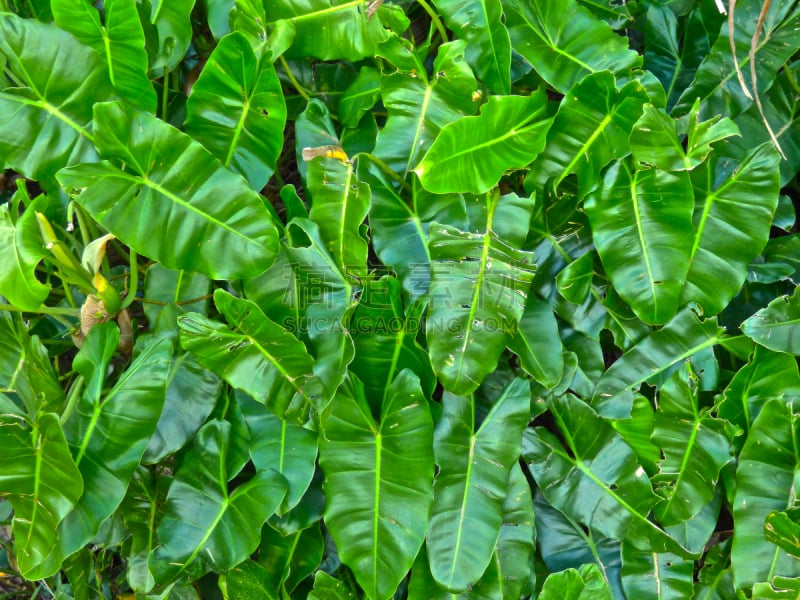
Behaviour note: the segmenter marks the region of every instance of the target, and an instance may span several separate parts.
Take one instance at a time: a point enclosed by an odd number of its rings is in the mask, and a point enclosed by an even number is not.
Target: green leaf
[[[536,516],[537,542],[545,566],[551,572],[556,572],[571,568],[577,569],[584,564],[596,564],[611,588],[615,597],[623,597],[620,578],[621,560],[621,544],[617,541],[601,535],[568,517],[548,503],[538,489],[534,498],[534,512]]]
[[[405,369],[396,378],[384,399],[379,423],[375,423],[364,395],[363,386],[354,378],[339,388],[336,398],[321,415],[320,464],[326,476],[324,488],[326,496],[325,521],[336,542],[342,561],[351,568],[368,597],[377,600],[391,597],[411,566],[425,537],[433,496],[431,485],[434,472],[433,449],[433,425],[428,405],[422,394],[417,376]]]
[[[286,480],[273,470],[261,470],[229,493],[228,481],[234,474],[228,472],[226,463],[231,437],[231,424],[216,419],[207,424],[196,435],[192,451],[185,456],[169,489],[164,514],[158,526],[159,545],[150,556],[150,567],[157,583],[164,584],[186,571],[202,574],[210,570],[225,572],[244,560],[257,548],[261,526],[280,504],[286,492]]]
[[[465,591],[481,577],[490,562],[502,525],[502,513],[511,467],[519,456],[522,431],[527,423],[530,407],[530,389],[527,381],[517,378],[507,386],[482,423],[476,428],[475,401],[469,397],[446,394],[443,400],[443,413],[437,425],[435,440],[435,453],[439,471],[434,482],[434,502],[427,542],[431,572],[435,580],[449,591]]]
[[[738,128],[732,120],[717,115],[706,121],[698,122],[699,103],[696,103],[689,116],[687,147],[685,150],[678,137],[677,123],[662,110],[650,105],[645,105],[643,114],[634,126],[630,138],[631,151],[637,162],[669,171],[678,171],[691,170],[703,162],[711,151],[711,144],[739,134]]]
[[[433,67],[434,76],[430,79],[423,75],[425,71],[422,65],[412,72],[399,71],[393,74],[383,76],[381,83],[381,96],[388,114],[385,127],[378,134],[374,154],[404,179],[428,149],[442,127],[461,118],[467,114],[473,114],[477,105],[472,96],[479,87],[465,59],[466,45],[462,40],[441,45]]]
[[[0,206],[0,270],[0,293],[12,304],[23,310],[36,311],[48,297],[52,285],[39,283],[35,275],[35,269],[39,263],[47,254],[40,241],[38,227],[35,215],[35,206],[28,206],[24,213],[14,221],[8,203]]]
[[[732,573],[730,567],[730,542],[712,546],[704,556],[704,564],[697,576],[697,582],[695,586],[695,597],[699,600],[734,600],[735,596]]]
[[[588,299],[592,289],[592,283],[594,275],[594,260],[595,254],[592,252],[587,252],[574,260],[558,273],[556,280],[557,287],[559,294],[573,304],[582,304]]]
[[[355,358],[350,368],[363,383],[369,404],[376,412],[386,392],[399,372],[407,368],[414,372],[420,379],[422,390],[426,397],[430,397],[435,387],[436,381],[427,353],[416,341],[418,330],[422,322],[422,314],[426,307],[424,302],[417,302],[404,311],[399,282],[395,279],[387,276],[378,280],[372,279],[365,282],[359,303],[353,315],[350,326],[355,346]]]
[[[213,372],[205,368],[189,353],[183,353],[173,359],[168,373],[166,394],[163,409],[142,461],[147,464],[155,464],[181,449],[190,440],[212,412],[219,396],[222,382]]]
[[[772,511],[767,517],[765,523],[765,536],[768,541],[774,543],[789,554],[800,559],[800,526],[797,522],[797,508],[790,511]]]
[[[60,570],[60,559],[53,560],[53,550],[58,543],[58,525],[74,506],[83,492],[83,479],[71,455],[57,415],[45,412],[29,430],[5,415],[0,422],[0,444],[3,448],[4,466],[0,475],[0,494],[7,497],[14,509],[13,527],[15,552],[20,573],[26,578],[37,579],[50,576]]]
[[[261,598],[265,600],[278,600],[279,596],[270,584],[267,571],[264,567],[251,560],[245,560],[227,573],[224,577],[228,600],[248,600],[254,598]]]
[[[545,581],[542,589],[538,597],[539,600],[558,600],[562,598],[572,600],[612,600],[611,591],[599,568],[593,564],[584,564],[578,570],[570,569],[557,573],[550,574]]]
[[[721,338],[722,330],[717,324],[716,318],[702,320],[688,307],[681,311],[661,329],[650,334],[626,352],[605,372],[597,383],[592,402],[597,406],[611,406],[620,395],[630,389],[636,389],[642,384],[669,370],[697,353],[718,343]]]
[[[724,118],[719,115],[714,115],[704,121],[699,121],[700,103],[698,99],[693,106],[689,116],[687,136],[687,147],[686,151],[687,159],[690,165],[696,166],[706,159],[712,150],[711,145],[734,136],[740,137],[739,129],[735,122],[726,117]]]
[[[764,125],[764,117],[770,125],[779,143],[786,158],[780,162],[781,180],[782,187],[791,181],[800,168],[800,112],[795,88],[795,84],[800,68],[800,64],[787,64],[778,75],[772,87],[761,95],[762,106],[765,117],[761,116],[757,106],[753,105],[746,111],[736,116],[735,121],[742,133],[741,138],[732,142],[725,150],[727,154],[737,157],[745,154],[751,148],[762,143],[772,141]]]
[[[315,432],[278,418],[261,404],[242,395],[239,399],[251,438],[249,453],[257,470],[271,469],[280,473],[286,479],[288,486],[287,494],[277,512],[281,515],[285,514],[298,503],[308,487],[314,474],[317,451],[317,436]]]
[[[723,392],[722,400],[718,404],[719,416],[729,421],[747,433],[766,402],[772,399],[780,399],[787,403],[793,403],[800,399],[800,372],[795,358],[782,352],[774,352],[762,346],[757,346],[748,363],[739,369]]]
[[[316,572],[314,579],[314,587],[308,596],[308,600],[355,600],[356,596],[343,582],[320,570]]]
[[[535,579],[533,564],[536,548],[535,540],[536,536],[531,488],[518,463],[511,468],[506,496],[503,503],[502,522],[493,561],[497,564],[498,580],[503,600],[516,600],[532,593]]]
[[[649,324],[664,324],[676,314],[689,266],[690,250],[685,240],[693,235],[692,216],[694,205],[690,177],[685,173],[671,173],[658,168],[633,171],[628,161],[619,161],[612,164],[605,173],[599,188],[588,196],[584,204],[591,225],[594,242],[606,271],[616,291],[626,301],[641,320]]]
[[[518,355],[522,368],[538,382],[549,389],[553,389],[561,381],[564,371],[563,349],[555,316],[549,305],[531,292],[527,299],[517,332],[508,344],[509,349]]]
[[[720,25],[724,18],[712,1],[706,1],[701,3],[689,13],[684,22],[679,20],[671,6],[651,4],[646,14],[645,22],[644,68],[653,73],[662,84],[667,96],[667,108],[671,109],[677,101],[679,96],[692,82],[697,68],[709,52],[711,46],[719,33]]]
[[[689,368],[682,368],[666,382],[660,391],[652,436],[652,440],[661,450],[662,457],[658,465],[659,471],[652,479],[657,494],[663,498],[654,508],[654,514],[664,526],[672,526],[694,518],[713,497],[721,469],[733,458],[723,422],[710,416],[708,409],[701,409],[699,398],[699,383],[695,374]]]
[[[202,0],[202,4],[206,7],[209,27],[216,40],[218,40],[230,32],[230,23],[231,13],[235,4],[235,0]]]
[[[781,400],[773,399],[766,403],[756,419],[740,454],[736,474],[736,492],[733,504],[734,529],[731,555],[734,583],[737,590],[748,587],[758,582],[771,580],[775,575],[790,577],[800,576],[800,562],[766,539],[764,527],[765,520],[772,511],[782,511],[795,507],[795,474],[800,455],[798,451],[798,417],[789,406]]]
[[[600,182],[600,170],[613,159],[624,157],[629,151],[629,135],[649,98],[639,82],[631,81],[618,90],[614,76],[606,71],[586,77],[567,92],[547,134],[547,141],[543,150],[531,165],[525,181],[526,190],[537,192],[537,197],[542,197],[546,185],[551,182],[554,189],[559,187],[570,174],[577,173],[581,197]]]
[[[13,321],[6,313],[0,313],[0,379],[4,386],[0,391],[0,409],[4,413],[34,420],[42,413],[62,411],[66,398],[58,377],[51,364],[47,350],[37,336],[31,336],[20,320]]]
[[[127,494],[120,508],[124,522],[131,534],[130,543],[129,565],[127,571],[127,580],[133,590],[139,593],[148,592],[154,587],[155,581],[148,565],[149,554],[157,544],[155,527],[156,517],[162,514],[167,491],[171,476],[159,475],[141,466],[133,475]]]
[[[564,95],[585,76],[602,71],[621,72],[641,64],[641,59],[636,52],[629,50],[625,39],[615,34],[607,24],[594,17],[589,11],[573,0],[503,0],[505,12],[513,49],[525,58],[543,79]]]
[[[286,54],[287,58],[314,57],[324,60],[345,59],[351,61],[355,61],[376,55],[379,44],[387,38],[388,34],[377,15],[370,16],[368,8],[369,0],[271,0],[268,4],[267,16],[271,24],[284,19],[293,25],[296,32],[293,44]]]
[[[342,93],[337,109],[339,120],[347,127],[357,127],[363,116],[374,106],[380,95],[380,82],[381,72],[373,67],[363,66],[359,72],[358,76]]]
[[[283,147],[283,132],[286,120],[286,107],[280,82],[273,66],[267,58],[257,59],[247,39],[241,33],[232,33],[222,39],[212,53],[194,85],[186,106],[185,131],[202,144],[223,164],[244,177],[252,189],[261,190],[275,170],[277,160]]]
[[[324,542],[319,523],[308,528],[283,536],[270,527],[264,527],[262,533],[261,549],[258,558],[258,564],[265,567],[267,580],[273,589],[283,589],[287,595],[291,595],[299,583],[318,568],[323,557]]]
[[[371,197],[369,185],[358,180],[351,161],[327,157],[316,157],[308,163],[306,174],[306,187],[311,199],[310,219],[318,225],[321,238],[333,258],[345,273],[359,274],[366,268],[368,244],[360,230],[362,224],[369,210]]]
[[[287,321],[288,328],[309,335],[316,357],[313,373],[321,380],[327,400],[331,398],[346,375],[347,367],[354,357],[354,347],[346,326],[346,322],[356,302],[355,291],[352,284],[328,252],[321,238],[319,228],[313,221],[296,217],[287,228],[288,245],[284,247],[291,263],[294,276],[294,291],[298,305],[298,313],[294,321]]]
[[[419,186],[415,186],[411,204],[403,198],[387,176],[376,168],[371,161],[359,161],[358,173],[360,179],[370,185],[372,192],[372,204],[369,215],[370,233],[373,247],[383,263],[394,269],[412,301],[428,292],[430,284],[430,255],[428,249],[428,233],[431,222],[444,223],[465,230],[467,226],[466,208],[462,196],[430,194]]]
[[[439,193],[458,192],[480,194],[487,192],[497,184],[505,171],[523,167],[532,161],[544,146],[545,134],[551,123],[547,117],[546,98],[543,88],[539,93],[527,97],[519,96],[492,96],[482,108],[479,116],[463,118],[445,126],[439,133],[430,149],[414,170],[423,186],[431,192]]]
[[[151,266],[147,271],[144,284],[144,294],[145,298],[168,305],[173,305],[176,314],[187,312],[199,312],[206,315],[208,311],[208,297],[210,290],[210,280],[205,276],[200,274],[169,269],[158,263]],[[143,309],[153,329],[157,327],[159,317],[167,307],[162,305],[145,303]],[[185,303],[189,300],[194,300],[200,298],[196,302]],[[176,321],[170,324],[176,327]]]
[[[250,189],[241,178],[226,169],[195,141],[162,121],[119,103],[95,104],[96,144],[103,158],[126,163],[124,170],[108,160],[93,165],[85,164],[59,172],[59,183],[68,188],[84,188],[76,200],[105,227],[117,237],[141,253],[157,260],[169,268],[201,272],[212,278],[232,278],[258,274],[269,266],[278,250],[277,231],[258,194]],[[158,224],[158,236],[149,227],[142,228],[141,223]],[[237,260],[229,260],[230,253],[235,253]]]
[[[756,148],[743,158],[730,176],[719,183],[715,172],[719,165],[712,162],[693,172],[695,196],[694,226],[696,231],[690,255],[690,266],[680,303],[698,302],[708,316],[718,314],[730,301],[744,282],[749,262],[762,251],[767,241],[772,220],[778,201],[779,184],[778,155],[771,145],[765,144]]]
[[[179,318],[182,346],[195,355],[199,362],[219,375],[234,387],[248,393],[280,417],[301,423],[305,421],[308,411],[315,403],[315,395],[319,393],[313,373],[314,362],[303,343],[279,325],[269,320],[252,301],[237,298],[220,289],[214,293],[215,304],[230,325],[225,325],[192,312]]]
[[[429,247],[432,273],[430,296],[430,308],[427,321],[427,335],[431,362],[444,387],[455,394],[468,394],[475,390],[487,375],[495,369],[501,354],[510,340],[523,314],[528,288],[533,276],[532,253],[517,250],[507,245],[492,229],[492,219],[497,203],[496,199],[490,201],[487,233],[481,234],[463,232],[451,227],[436,224],[431,227]]]
[[[340,141],[327,106],[320,99],[312,98],[307,104],[305,109],[295,120],[296,152],[297,166],[303,180],[305,180],[309,162],[303,158],[303,150],[307,148],[311,149],[322,148],[326,150],[340,145]]]
[[[97,54],[54,25],[23,19],[9,13],[1,13],[0,18],[0,53],[7,62],[7,69],[13,74],[15,85],[0,92],[0,112],[4,117],[0,124],[0,150],[5,164],[29,178],[51,182],[60,168],[82,162],[97,161],[97,153],[92,144],[92,107],[95,102],[113,99],[114,91],[102,60]]]
[[[761,345],[773,350],[791,354],[800,355],[800,338],[798,326],[800,322],[800,287],[797,287],[791,296],[784,296],[776,298],[766,307],[760,310],[742,324],[743,333]]]
[[[656,551],[682,551],[677,543],[648,518],[656,499],[649,481],[631,449],[606,421],[597,415],[588,405],[568,393],[556,399],[551,403],[551,411],[566,444],[566,449],[554,434],[541,427],[526,430],[523,440],[523,456],[543,494],[553,506],[571,518],[604,535],[624,542],[638,549]]]
[[[444,18],[447,25],[459,39],[463,39],[467,44],[466,58],[478,76],[493,93],[500,94],[510,94],[511,45],[508,32],[503,22],[503,8],[500,0],[434,0],[433,3]]]
[[[622,583],[626,596],[630,598],[654,598],[660,600],[684,600],[688,598],[693,598],[693,589],[694,561],[684,559],[677,555],[669,553],[661,553],[639,550],[623,544],[622,549]]]
[[[102,394],[107,369],[119,341],[119,332],[115,323],[106,323],[92,327],[73,366],[86,380],[85,392],[63,428],[84,481],[84,492],[75,508],[62,523],[59,530],[60,550],[65,558],[85,545],[98,531],[103,521],[115,511],[125,496],[131,479],[143,456],[155,429],[163,406],[172,346],[164,339],[147,347],[124,372],[106,395]]]
[[[157,47],[153,48],[149,45],[151,71],[156,71],[159,75],[172,71],[180,64],[187,52],[192,40],[192,31],[191,14],[196,0],[148,0],[143,3],[143,10],[147,9],[149,3],[149,21],[154,26],[157,33]]]
[[[800,578],[789,578],[777,576],[770,582],[762,582],[756,583],[753,587],[753,597],[762,600],[794,600],[800,593]]]
[[[759,0],[743,0],[736,5],[734,30],[735,58],[739,65],[750,96],[745,94],[736,75],[729,37],[729,27],[724,24],[713,46],[697,70],[693,83],[683,91],[673,111],[678,116],[685,115],[699,97],[702,113],[707,116],[722,115],[733,117],[747,109],[752,103],[753,83],[751,79],[750,48],[757,27],[760,22],[759,15],[764,4]],[[757,95],[765,92],[772,84],[778,71],[797,50],[799,45],[795,32],[800,22],[800,12],[792,3],[780,2],[769,13],[763,24],[756,48],[756,69],[758,84]]]
[[[148,61],[145,45],[145,37],[134,0],[108,0],[103,4],[104,16],[104,24],[101,23],[100,15],[96,8],[88,0],[52,0],[51,4],[55,23],[62,29],[71,33],[83,43],[92,48],[104,58],[107,64],[109,80],[121,96],[143,110],[155,114],[157,103],[156,93],[147,75]]]

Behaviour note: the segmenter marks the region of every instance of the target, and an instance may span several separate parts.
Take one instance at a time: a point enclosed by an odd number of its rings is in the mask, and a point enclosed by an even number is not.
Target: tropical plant
[[[794,216],[800,197],[800,5],[794,0],[197,0],[0,0],[0,44],[5,84],[0,96],[0,523],[0,594],[45,597],[412,599],[796,598],[800,587],[800,372],[800,237]]]

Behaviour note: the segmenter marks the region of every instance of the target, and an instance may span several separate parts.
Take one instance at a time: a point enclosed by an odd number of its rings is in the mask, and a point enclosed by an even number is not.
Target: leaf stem
[[[73,412],[81,396],[85,382],[83,376],[79,375],[74,381],[68,393],[66,405],[64,410],[59,420],[62,426],[66,423]]]
[[[303,97],[307,102],[311,99],[310,93],[301,85],[294,75],[289,66],[288,63],[283,56],[279,56],[279,60],[289,79],[293,86],[302,98]]]
[[[374,155],[367,153],[359,153],[353,157],[353,160],[363,157],[368,159],[381,169],[383,172],[395,181],[400,184],[403,190],[410,193],[412,190],[408,183],[389,166],[383,161]]]
[[[419,5],[422,7],[431,19],[439,34],[443,43],[448,41],[448,36],[446,30],[439,17],[426,0],[417,0]]]
[[[162,85],[162,95],[161,112],[161,116],[162,120],[168,122],[167,114],[168,108],[169,82],[169,74],[165,66],[164,71]]]
[[[127,293],[120,306],[120,310],[124,310],[135,300],[138,289],[138,255],[131,247],[130,252],[130,264],[128,289]]]
[[[4,67],[4,75],[14,83],[16,87],[20,87],[21,88],[26,87],[24,83],[18,78],[16,76],[8,67]]]
[[[1,303],[0,306],[0,311],[5,311],[23,313],[36,313],[48,315],[62,315],[76,317],[80,317],[80,309],[76,308],[58,307],[51,307],[44,305],[41,306],[35,310],[26,310],[10,304]]]
[[[800,86],[797,81],[792,72],[792,68],[788,65],[784,67],[784,72],[786,76],[789,83],[797,94],[800,95]]]
[[[73,201],[72,205],[74,206],[74,214],[77,219],[82,241],[84,247],[88,246],[92,238],[89,230],[89,226],[81,207]]]

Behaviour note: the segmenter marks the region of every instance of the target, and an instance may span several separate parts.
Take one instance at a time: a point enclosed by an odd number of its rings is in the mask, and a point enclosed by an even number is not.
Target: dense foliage
[[[379,599],[797,598],[800,593],[800,373],[800,235],[795,224],[800,162],[800,4],[795,0],[418,0],[0,0],[0,46],[6,86],[0,94],[0,295],[0,593],[82,599],[99,597]]]

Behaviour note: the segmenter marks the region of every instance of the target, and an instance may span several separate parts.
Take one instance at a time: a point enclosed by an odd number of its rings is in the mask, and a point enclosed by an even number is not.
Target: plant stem
[[[74,381],[69,391],[65,408],[60,418],[60,424],[65,424],[74,410],[81,396],[85,382],[84,377],[79,375]]]
[[[169,83],[169,74],[165,67],[164,70],[162,85],[162,94],[161,119],[168,123],[167,113],[168,107]]]
[[[311,98],[310,93],[301,85],[294,75],[289,66],[288,63],[283,56],[280,56],[279,60],[293,86],[299,94],[308,102]]]
[[[426,0],[418,0],[419,5],[424,9],[431,19],[439,34],[443,43],[448,41],[447,32],[438,15],[428,3]]]
[[[83,212],[81,207],[73,202],[74,210],[74,214],[78,221],[78,226],[80,230],[81,238],[84,248],[90,243],[92,238],[89,229],[89,225]]]
[[[136,297],[138,286],[138,256],[134,249],[130,249],[130,265],[128,289],[127,294],[121,303],[120,310],[127,308],[133,301]]]
[[[407,192],[411,192],[411,188],[407,182],[382,160],[371,154],[363,153],[359,153],[353,157],[353,161],[362,157],[370,160],[377,166],[387,175],[400,184],[403,189]]]
[[[80,317],[80,309],[76,308],[58,307],[51,307],[43,305],[34,311],[22,309],[19,307],[4,303],[0,305],[0,311],[5,311],[23,313],[36,313],[50,315],[62,315],[76,317]]]

